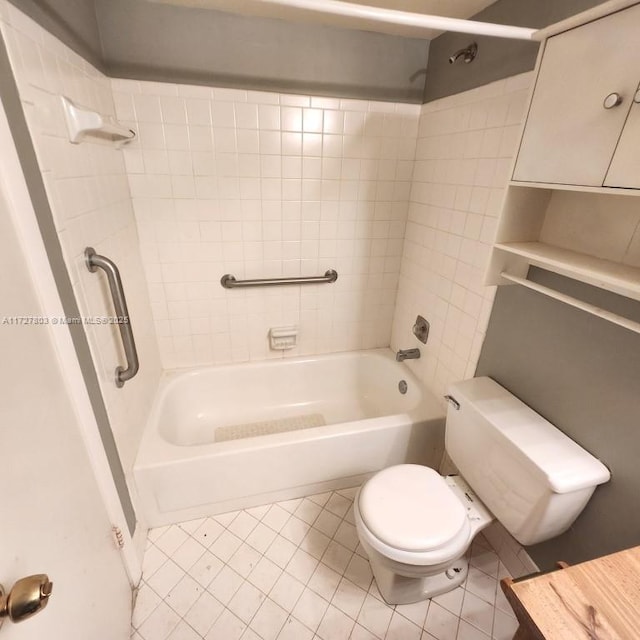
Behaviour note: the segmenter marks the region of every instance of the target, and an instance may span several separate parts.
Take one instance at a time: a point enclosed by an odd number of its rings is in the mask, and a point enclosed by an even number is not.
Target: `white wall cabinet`
[[[513,176],[515,181],[587,186],[640,187],[640,104],[633,103],[640,80],[640,5],[636,5],[549,38],[546,42]]]
[[[611,1],[540,33],[548,38],[537,68],[538,73],[518,154],[502,210],[486,279],[487,284],[524,286],[640,333],[640,323],[528,279],[530,267],[535,266],[640,302],[640,202],[636,198],[640,193],[640,52],[640,3],[623,0]],[[622,99],[618,105],[613,97],[609,105],[602,104],[609,94],[618,94]]]

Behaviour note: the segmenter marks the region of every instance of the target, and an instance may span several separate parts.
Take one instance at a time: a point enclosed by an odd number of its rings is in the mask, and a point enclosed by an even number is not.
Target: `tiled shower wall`
[[[526,73],[423,105],[420,117],[418,139],[398,293],[393,325],[391,345],[393,349],[416,347],[421,349],[421,359],[406,361],[428,389],[441,398],[450,383],[474,376],[496,289],[483,285],[484,275],[524,115],[532,73]],[[484,532],[513,576],[519,576],[536,570],[536,566],[525,551],[498,522]],[[411,330],[417,314],[423,315],[432,325],[426,346],[417,341]]]
[[[166,368],[282,357],[283,352],[269,350],[268,332],[271,327],[298,326],[298,347],[283,355],[298,355],[388,346],[398,281],[417,134],[419,106],[120,80],[112,81],[117,115],[139,132],[139,140],[125,148],[125,157],[163,364]],[[331,284],[226,291],[220,284],[221,275],[229,272],[239,279],[323,274],[330,267],[339,271],[338,282]]]
[[[484,286],[483,279],[518,139],[533,73],[525,73],[456,95],[428,103],[422,107],[405,242],[391,344],[392,348],[421,347],[421,360],[408,361],[409,365],[431,391],[441,397],[450,383],[474,376],[496,288]],[[422,315],[432,324],[428,343],[423,345],[413,336],[411,330],[417,314]]]
[[[85,266],[83,253],[86,246],[93,246],[97,252],[112,258],[120,268],[126,292],[141,363],[140,373],[121,390],[114,385],[115,367],[124,363],[119,333],[116,325],[85,324],[103,395],[125,472],[130,472],[137,451],[137,447],[159,379],[160,365],[146,284],[139,256],[136,228],[122,153],[113,146],[88,142],[76,145],[70,143],[60,100],[61,95],[105,114],[114,114],[114,109],[109,79],[8,3],[0,0],[0,23],[52,209],[56,227],[81,313],[86,318],[114,316],[104,276],[90,273]]]

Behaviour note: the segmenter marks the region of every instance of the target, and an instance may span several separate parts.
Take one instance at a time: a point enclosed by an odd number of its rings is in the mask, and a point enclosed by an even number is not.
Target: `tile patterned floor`
[[[143,577],[132,620],[133,640],[485,640],[511,640],[517,625],[497,581],[508,573],[482,535],[471,546],[471,566],[466,584],[449,593],[414,605],[387,606],[380,596],[365,553],[359,545],[353,521],[352,502],[356,489],[346,489],[151,530],[144,560]]]

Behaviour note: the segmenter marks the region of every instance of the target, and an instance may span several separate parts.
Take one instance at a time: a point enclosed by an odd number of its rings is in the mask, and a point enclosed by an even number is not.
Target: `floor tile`
[[[246,625],[229,610],[226,608],[218,618],[205,637],[205,640],[239,640],[246,628]]]
[[[326,600],[330,602],[341,579],[341,575],[322,563],[319,563],[316,568],[307,585],[311,589]]]
[[[303,521],[310,525],[312,525],[322,510],[321,506],[307,498],[305,498],[294,512],[294,515]]]
[[[310,528],[310,525],[295,516],[291,516],[282,529],[281,529],[280,534],[295,545],[299,545],[306,536]]]
[[[182,619],[168,637],[168,640],[200,640],[201,636],[190,626]]]
[[[289,616],[286,621],[277,638],[277,640],[312,640],[315,633],[291,616]]]
[[[420,602],[396,606],[396,612],[420,627],[422,630],[430,604],[431,600],[425,600]]]
[[[355,623],[355,621],[343,612],[330,604],[317,630],[317,636],[323,640],[348,640]]]
[[[248,577],[249,582],[261,590],[266,594],[271,590],[282,573],[282,569],[266,557],[262,557]]]
[[[424,627],[426,631],[438,640],[456,640],[456,637],[459,624],[459,618],[433,601],[428,611]]]
[[[355,526],[343,520],[343,521],[339,526],[335,534],[335,540],[347,548],[354,552],[357,547],[359,542]]]
[[[351,506],[352,500],[348,499],[336,492],[329,497],[329,498],[324,506],[324,508],[340,518],[344,518],[345,514]]]
[[[309,554],[319,560],[324,554],[332,538],[330,538],[316,529],[311,528],[299,546]]]
[[[147,618],[155,608],[159,605],[162,600],[162,598],[151,589],[148,585],[143,583],[139,589],[136,597],[135,606],[132,617],[132,626],[137,629]]]
[[[187,572],[204,554],[206,550],[197,540],[189,536],[187,540],[172,554],[172,560],[179,566]]]
[[[305,589],[305,585],[284,571],[277,580],[275,584],[269,593],[269,597],[280,606],[287,611],[292,611],[300,596]]]
[[[248,545],[243,543],[231,558],[228,563],[233,569],[243,577],[246,578],[253,570],[262,557],[260,553]]]
[[[147,583],[163,600],[185,574],[184,570],[171,560],[169,560],[161,567],[147,580]]]
[[[326,504],[331,495],[332,492],[326,492],[324,493],[316,494],[309,496],[309,499],[317,504],[322,507]]]
[[[465,589],[473,593],[493,606],[495,602],[497,582],[497,580],[478,569],[472,566],[469,571],[465,586]]]
[[[332,604],[355,620],[356,620],[366,597],[367,592],[345,578],[342,578],[336,590],[332,600]]]
[[[328,511],[324,510],[323,509],[313,524],[313,527],[326,535],[326,536],[333,537],[341,522],[341,518]]]
[[[132,618],[132,640],[511,640],[518,625],[498,583],[509,574],[484,536],[478,536],[470,549],[470,572],[464,585],[430,600],[393,607],[384,602],[375,582],[369,562],[356,534],[352,504],[357,488],[309,496],[153,529],[149,534],[143,565],[143,577]]]
[[[256,518],[244,511],[241,511],[235,519],[227,526],[228,530],[242,540],[245,540],[257,525],[258,521]]]
[[[225,607],[209,593],[205,591],[186,614],[183,619],[202,636],[206,634],[223,611]]]
[[[461,618],[474,626],[484,633],[490,635],[492,631],[494,608],[492,604],[485,601],[470,591],[466,591],[461,612]]]
[[[161,602],[141,625],[138,629],[138,633],[146,640],[165,640],[179,623],[180,618],[165,602]]]
[[[503,612],[499,609],[495,609],[492,635],[495,640],[511,640],[513,637],[518,627],[518,623],[515,617]]]
[[[264,553],[273,542],[277,534],[274,530],[260,522],[252,532],[246,537],[246,542],[260,553]]]
[[[309,589],[305,589],[301,595],[292,612],[292,615],[310,629],[315,631],[320,623],[329,605],[329,603],[314,592]]]
[[[224,563],[207,550],[186,572],[205,588],[208,586],[224,567]]]
[[[218,537],[209,548],[210,552],[224,562],[227,563],[242,544],[242,540],[226,529]]]
[[[357,622],[352,631],[351,638],[350,640],[377,640],[375,635],[370,632],[359,624]]]
[[[154,545],[151,545],[145,552],[145,553],[142,565],[142,569],[143,579],[146,580],[154,574],[161,566],[167,562],[168,556]]]
[[[459,618],[464,597],[465,591],[461,586],[457,588],[444,594],[439,595],[432,599],[432,601],[440,605]]]
[[[291,513],[274,503],[262,519],[263,523],[278,533],[283,527],[290,517]]]
[[[198,518],[200,519],[195,519],[179,523],[178,526],[189,534],[192,535],[195,531],[207,518]]]
[[[261,591],[248,582],[244,582],[229,602],[228,609],[244,622],[248,625],[264,601],[266,597]]]
[[[244,581],[241,576],[228,566],[225,566],[208,587],[208,591],[218,600],[226,606]]]
[[[379,638],[384,638],[390,622],[393,613],[393,609],[370,594],[367,594],[357,620],[362,626]]]
[[[267,597],[249,625],[263,640],[275,640],[279,634],[289,614],[283,608],[268,598]]]
[[[385,640],[420,640],[422,633],[422,627],[415,624],[401,615],[397,611],[393,613],[385,638]]]
[[[204,547],[209,548],[214,541],[221,535],[225,528],[218,522],[208,517],[193,533],[193,538],[200,542]]]
[[[155,546],[169,556],[171,556],[187,539],[189,535],[177,525],[172,525],[166,532],[155,541]]]
[[[298,549],[292,557],[286,568],[286,571],[301,582],[305,584],[310,580],[318,564],[318,560],[301,549]]]
[[[484,633],[475,627],[464,620],[461,619],[456,640],[490,640],[490,636]]]
[[[185,575],[169,593],[164,601],[179,615],[183,617],[199,598],[204,590],[200,584],[188,575]]]
[[[345,575],[350,581],[367,591],[369,588],[373,579],[373,575],[368,560],[356,555],[353,555],[345,571]]]
[[[321,560],[322,562],[342,575],[345,571],[354,553],[334,540],[333,539],[328,546]]]

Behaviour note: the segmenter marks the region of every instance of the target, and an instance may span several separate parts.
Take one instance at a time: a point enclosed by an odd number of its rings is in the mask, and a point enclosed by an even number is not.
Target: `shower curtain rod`
[[[514,39],[531,40],[537,29],[490,23],[440,16],[422,14],[355,4],[338,0],[289,0],[261,0],[267,4],[278,5],[322,13],[331,14],[380,22],[422,28]]]

